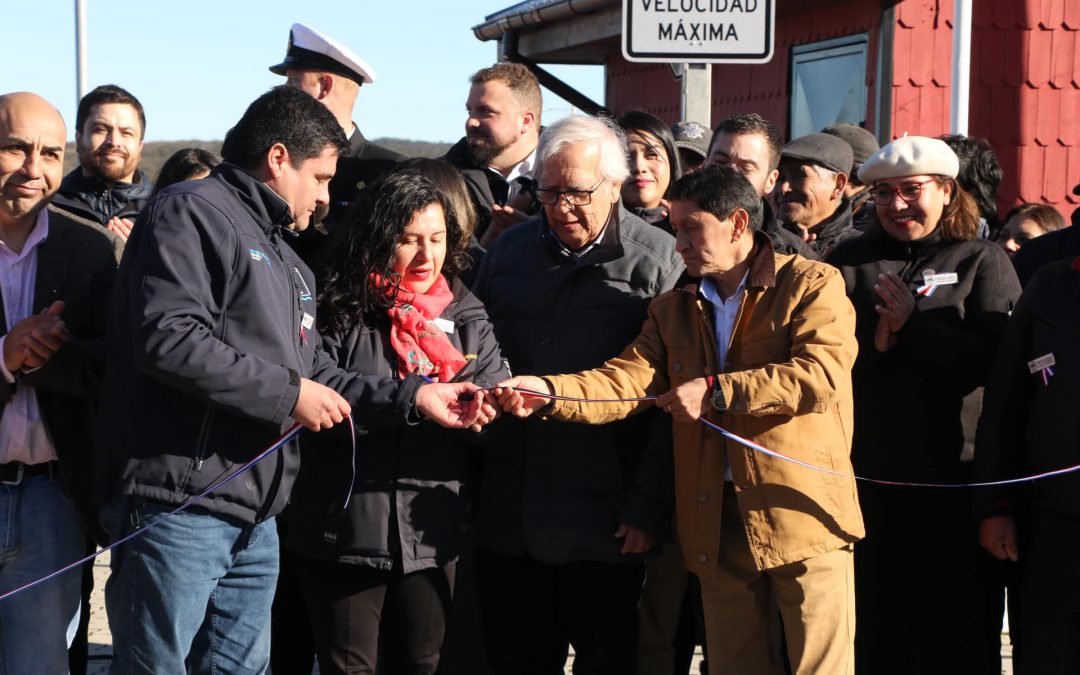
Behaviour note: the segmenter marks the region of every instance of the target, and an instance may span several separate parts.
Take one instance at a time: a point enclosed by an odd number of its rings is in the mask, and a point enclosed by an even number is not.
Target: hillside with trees
[[[143,149],[141,167],[152,179],[156,177],[165,161],[178,150],[191,147],[201,147],[220,155],[222,141],[181,140],[180,141],[146,142]],[[392,138],[380,138],[373,141],[409,157],[440,157],[450,148],[451,143],[444,143]],[[68,143],[65,150],[65,175],[73,169],[79,161],[73,143]]]

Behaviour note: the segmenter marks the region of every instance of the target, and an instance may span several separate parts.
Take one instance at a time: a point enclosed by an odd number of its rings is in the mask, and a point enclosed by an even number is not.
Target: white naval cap
[[[354,52],[336,40],[310,27],[300,23],[294,23],[291,28],[287,53],[284,61],[269,68],[272,73],[285,76],[287,69],[323,70],[347,77],[361,84],[370,84],[376,80],[376,71]]]

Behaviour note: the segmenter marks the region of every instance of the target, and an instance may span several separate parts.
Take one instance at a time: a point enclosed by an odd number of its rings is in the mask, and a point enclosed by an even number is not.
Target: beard
[[[466,134],[466,140],[473,163],[478,166],[483,167],[489,166],[493,160],[505,151],[512,144],[513,140],[500,143],[494,138],[482,132],[474,131]]]
[[[133,158],[126,150],[114,148],[94,150],[87,148],[79,148],[78,153],[80,165],[98,178],[104,183],[115,183],[135,173],[139,160],[139,156]]]

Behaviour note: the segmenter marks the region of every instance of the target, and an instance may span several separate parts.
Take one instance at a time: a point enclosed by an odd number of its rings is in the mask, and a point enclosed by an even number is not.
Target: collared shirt
[[[531,180],[535,161],[536,150],[534,149],[526,158],[514,166],[506,176],[502,176],[501,172],[491,166],[487,169],[502,177],[507,183],[509,187],[506,201],[510,202],[519,194],[523,187],[523,185]],[[520,181],[519,178],[526,178],[526,181]]]
[[[0,421],[0,464],[18,461],[27,464],[39,464],[57,459],[56,451],[45,428],[34,389],[21,385],[16,387],[13,397],[4,407]],[[48,236],[48,210],[42,209],[29,236],[20,253],[16,254],[0,241],[0,282],[7,332],[18,322],[30,316],[33,310],[34,290],[38,262],[37,248]],[[8,383],[16,381],[0,357],[0,373]],[[0,354],[6,339],[6,334],[0,340]]]
[[[726,299],[722,298],[714,280],[710,277],[703,278],[700,287],[700,293],[712,306],[714,321],[714,331],[717,353],[717,362],[722,369],[726,363],[728,349],[744,293],[748,276],[748,270],[741,279],[735,291]],[[732,481],[730,465],[725,461],[725,481]]]

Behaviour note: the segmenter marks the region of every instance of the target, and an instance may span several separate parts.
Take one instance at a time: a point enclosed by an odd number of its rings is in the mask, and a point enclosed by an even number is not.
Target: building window
[[[790,139],[819,131],[827,125],[837,122],[848,122],[863,126],[866,119],[867,96],[866,75],[868,40],[866,34],[862,34],[792,47],[792,88],[790,118]]]

